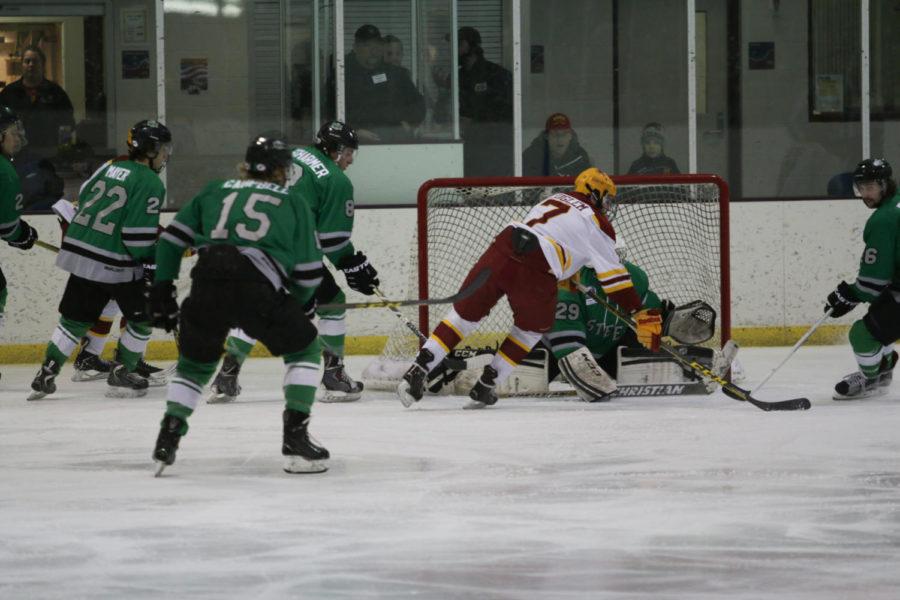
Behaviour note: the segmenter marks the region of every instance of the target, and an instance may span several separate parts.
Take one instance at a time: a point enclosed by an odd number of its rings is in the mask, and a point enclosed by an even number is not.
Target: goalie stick
[[[764,411],[782,411],[807,410],[812,406],[808,398],[799,398],[776,402],[769,402],[761,401],[752,397],[750,392],[737,386],[715,374],[709,369],[692,360],[688,360],[665,342],[660,342],[660,349],[674,358],[676,362],[692,370],[698,374],[719,384],[722,388],[723,393],[733,399],[747,402]],[[633,320],[605,299],[600,297],[594,290],[579,283],[578,287],[581,292],[589,296],[625,323],[628,327],[637,332],[637,327]]]
[[[376,308],[396,308],[406,306],[418,306],[444,304],[450,304],[469,297],[484,284],[491,274],[490,268],[485,268],[464,288],[455,294],[441,298],[414,299],[404,300],[387,300],[372,302],[346,303],[330,303],[319,305],[319,308],[330,309],[353,309]]]

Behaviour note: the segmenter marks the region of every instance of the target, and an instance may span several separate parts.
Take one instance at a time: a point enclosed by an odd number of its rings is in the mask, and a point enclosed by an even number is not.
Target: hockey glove
[[[351,289],[366,295],[370,295],[374,294],[374,289],[380,285],[376,270],[371,265],[368,261],[366,256],[361,251],[357,251],[356,254],[346,256],[339,261],[338,268],[344,272],[348,284]]]
[[[637,326],[636,335],[639,342],[648,349],[654,352],[659,351],[662,326],[662,318],[658,309],[644,309],[634,315],[634,320]]]
[[[153,286],[156,270],[156,263],[143,263],[143,273],[142,277],[144,282],[145,288],[149,289]]]
[[[851,285],[842,280],[835,290],[828,295],[826,302],[825,311],[827,312],[830,307],[832,309],[831,318],[837,318],[842,316],[854,309],[858,302]]]
[[[164,281],[153,284],[146,293],[147,299],[147,313],[150,318],[151,326],[164,329],[168,332],[172,331],[178,326],[179,308],[177,301],[177,291],[172,281]]]
[[[28,250],[33,247],[34,244],[38,237],[36,230],[23,220],[19,220],[21,233],[15,241],[8,241],[8,244],[13,247],[23,250]]]

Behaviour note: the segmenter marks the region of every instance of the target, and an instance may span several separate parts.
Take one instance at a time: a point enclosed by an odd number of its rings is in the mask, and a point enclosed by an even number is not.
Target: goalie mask
[[[615,217],[616,206],[613,200],[617,193],[615,184],[610,177],[595,167],[591,167],[583,171],[575,178],[574,190],[591,198],[595,206],[611,221]]]

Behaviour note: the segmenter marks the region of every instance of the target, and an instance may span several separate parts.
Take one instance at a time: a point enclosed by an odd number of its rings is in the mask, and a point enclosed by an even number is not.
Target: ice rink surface
[[[428,398],[409,411],[388,393],[371,393],[355,404],[316,404],[311,431],[333,453],[329,473],[293,476],[281,472],[281,363],[273,359],[251,359],[242,373],[243,396],[233,405],[199,405],[174,465],[155,480],[150,456],[164,406],[162,387],[142,399],[114,400],[101,396],[106,383],[71,383],[69,366],[58,379],[60,391],[49,399],[26,403],[26,389],[37,366],[4,366],[0,383],[0,598],[479,598],[897,599],[900,595],[900,382],[886,396],[852,403],[831,401],[833,383],[854,368],[849,347],[803,347],[759,396],[766,400],[809,396],[813,409],[798,413],[767,413],[722,395],[615,400],[593,405],[562,399],[503,399],[492,410],[462,411],[463,398]],[[740,356],[752,387],[786,354],[786,348],[742,349]],[[350,373],[360,374],[366,358],[350,357]]]

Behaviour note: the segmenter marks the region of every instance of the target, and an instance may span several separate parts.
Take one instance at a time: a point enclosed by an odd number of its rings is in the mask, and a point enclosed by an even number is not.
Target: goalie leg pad
[[[611,394],[617,390],[616,382],[599,366],[593,356],[587,348],[583,346],[559,360],[559,367],[570,383],[575,389],[579,397],[586,402],[608,401]]]

